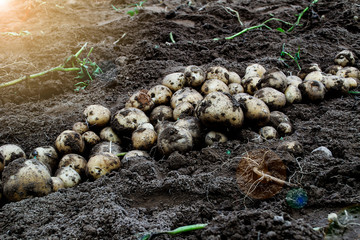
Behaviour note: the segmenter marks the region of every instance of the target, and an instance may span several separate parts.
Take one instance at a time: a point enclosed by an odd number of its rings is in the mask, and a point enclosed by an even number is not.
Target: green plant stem
[[[121,152],[123,153],[118,153],[117,156],[119,157],[124,156],[128,153],[126,152]]]
[[[208,224],[194,224],[196,225],[192,225],[180,227],[175,229],[171,231],[165,232],[168,234],[173,235],[186,232],[190,231],[197,230],[205,228]]]
[[[299,15],[296,22],[295,22],[291,28],[287,30],[287,32],[291,32],[295,27],[299,25],[300,21],[300,20],[305,13],[306,12],[315,4],[319,1],[318,0],[314,0],[314,1],[310,3],[310,5],[303,10]]]

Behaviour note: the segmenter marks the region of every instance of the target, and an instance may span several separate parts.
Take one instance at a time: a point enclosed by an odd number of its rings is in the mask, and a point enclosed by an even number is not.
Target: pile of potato
[[[296,76],[287,76],[278,69],[267,70],[259,64],[248,65],[243,79],[236,73],[219,66],[211,67],[206,71],[197,66],[188,66],[181,72],[172,73],[164,77],[161,84],[148,89],[135,92],[126,103],[124,108],[112,114],[108,108],[100,105],[90,105],[84,111],[84,122],[76,122],[71,129],[65,130],[57,138],[54,145],[35,148],[28,157],[19,146],[12,144],[0,146],[0,172],[2,172],[2,182],[3,194],[8,201],[18,201],[25,198],[45,195],[63,188],[72,187],[87,179],[93,180],[120,168],[121,164],[136,156],[149,156],[148,152],[153,151],[165,157],[176,151],[184,153],[198,147],[227,141],[229,132],[239,132],[251,141],[261,142],[265,140],[290,135],[293,131],[290,119],[279,110],[286,105],[307,101],[317,102],[323,100],[326,94],[346,94],[349,90],[358,86],[360,75],[359,70],[352,66],[355,62],[354,55],[349,51],[343,51],[335,56],[335,65],[329,68],[324,74],[316,63],[303,70]],[[131,139],[131,148],[120,162],[119,156],[123,155],[122,143],[123,139]],[[244,124],[248,128],[244,131]]]

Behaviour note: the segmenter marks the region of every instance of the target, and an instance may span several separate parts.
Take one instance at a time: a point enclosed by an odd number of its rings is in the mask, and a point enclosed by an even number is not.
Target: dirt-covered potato
[[[229,91],[230,94],[233,95],[234,95],[238,93],[244,93],[244,90],[243,86],[239,83],[232,83],[228,85]]]
[[[205,81],[201,88],[201,93],[205,95],[206,95],[212,92],[224,92],[228,93],[230,92],[228,87],[224,82],[217,79],[213,79]]]
[[[285,94],[273,88],[269,87],[265,87],[255,92],[254,97],[256,97],[258,98],[267,104],[270,109],[279,109],[285,106],[286,104],[286,99]]]
[[[199,143],[201,139],[201,132],[202,128],[200,120],[198,118],[191,116],[187,116],[189,117],[182,118],[178,120],[174,123],[174,126],[180,127],[186,129],[191,135],[193,139],[193,144],[195,145],[199,144]]]
[[[235,83],[240,84],[241,82],[241,77],[235,72],[230,71],[229,74],[229,80],[228,84],[231,85],[229,84]]]
[[[122,164],[127,164],[132,158],[141,157],[150,158],[149,152],[148,154],[146,151],[138,150],[133,150],[128,152],[124,155],[124,156],[121,161]]]
[[[156,105],[165,105],[169,103],[172,95],[172,91],[167,87],[163,85],[156,85],[149,90],[147,94],[149,95]]]
[[[214,144],[215,143],[224,143],[228,141],[228,138],[222,133],[214,131],[211,131],[207,133],[205,137],[205,141],[206,145],[210,146]]]
[[[304,79],[304,81],[310,80],[314,80],[322,82],[325,80],[323,79],[327,77],[327,75],[326,74],[320,71],[314,71],[312,72],[311,72],[307,75],[306,76]]]
[[[278,133],[276,129],[274,127],[270,126],[265,126],[260,129],[259,133],[261,136],[262,137],[267,140],[270,139],[274,139],[278,137]]]
[[[77,185],[81,182],[81,177],[79,174],[79,173],[69,166],[67,166],[58,169],[55,174],[55,177],[57,177],[61,179],[63,181],[64,185],[65,188],[69,188],[73,187]]]
[[[103,141],[105,142],[101,142],[93,147],[90,152],[90,157],[103,152],[107,152],[115,154],[115,155],[121,153],[122,151],[122,150],[121,146],[113,142]]]
[[[347,83],[345,84],[348,84],[350,89],[352,89],[357,88],[359,84],[358,85],[358,81],[360,84],[360,80],[357,81],[356,79],[352,78],[344,78],[344,79]]]
[[[242,126],[244,119],[244,115],[239,103],[229,94],[225,94],[220,92],[212,92],[205,97],[197,106],[195,110],[196,115],[205,126],[226,127],[239,128]]]
[[[92,131],[88,131],[83,134],[82,133],[82,137],[87,147],[88,145],[91,149],[91,147],[97,144],[101,141],[100,137],[94,132]]]
[[[73,168],[81,177],[84,177],[85,175],[85,171],[87,163],[86,159],[80,155],[76,154],[68,154],[64,156],[63,156],[60,161],[58,165],[58,168],[69,167]]]
[[[161,121],[163,122],[158,122],[155,126],[155,131],[157,132],[158,136],[160,132],[164,129],[169,126],[173,126],[174,124],[174,122],[168,121]]]
[[[341,71],[339,70],[343,69],[343,67],[339,65],[333,65],[329,67],[325,70],[325,73],[333,75],[336,75],[338,71]]]
[[[319,81],[313,80],[307,80],[300,84],[299,85],[299,90],[300,90],[303,97],[304,98],[314,102],[322,101],[323,100],[325,96],[326,90],[325,86]]]
[[[84,111],[84,115],[86,119],[86,122],[91,126],[102,127],[106,125],[107,125],[110,120],[111,116],[111,113],[109,109],[103,106],[99,105],[89,105]]]
[[[156,143],[157,138],[157,134],[155,130],[154,131],[154,127],[150,128],[145,125],[149,124],[150,123],[146,123],[141,125],[132,133],[132,144],[135,150],[150,150]]]
[[[2,162],[4,166],[8,165],[10,162],[18,158],[26,158],[26,155],[24,151],[18,145],[12,144],[6,144],[1,146],[0,147],[0,162]]]
[[[355,67],[345,67],[343,68],[336,73],[336,75],[344,78],[353,78],[360,79],[360,73],[359,69],[358,69]]]
[[[302,83],[302,79],[300,77],[293,75],[289,76],[286,77],[287,84],[288,86],[293,85],[297,87],[298,87],[299,84]]]
[[[302,80],[303,79],[309,74],[312,72],[316,71],[318,72],[322,72],[320,68],[317,63],[309,63],[311,64],[307,64],[303,66],[301,70],[298,74],[298,78],[299,76]],[[315,80],[317,79],[312,79]]]
[[[279,124],[277,128],[278,133],[282,136],[288,135],[292,133],[293,129],[292,130],[292,125],[288,123],[283,122]]]
[[[251,130],[247,129],[242,129],[240,130],[239,139],[245,142],[263,143],[263,139],[260,134],[257,133]]]
[[[260,78],[265,74],[266,70],[262,65],[258,64],[250,64],[246,69],[244,78],[254,77],[258,77]]]
[[[210,67],[207,71],[207,75],[206,79],[208,80],[213,79],[217,79],[224,82],[226,84],[228,84],[229,80],[229,72],[226,68],[219,66],[213,66],[215,67]]]
[[[256,76],[251,76],[247,77],[244,77],[242,80],[242,86],[244,87],[244,91],[249,94],[253,95],[258,89],[258,87],[257,86],[261,78],[262,77]]]
[[[87,123],[83,122],[77,122],[73,124],[72,130],[81,134],[82,134],[89,130],[89,127]]]
[[[62,178],[56,177],[51,177],[52,183],[52,190],[53,192],[57,192],[58,190],[63,189],[65,188],[65,184],[64,183],[61,179]]]
[[[302,97],[301,92],[297,86],[293,85],[289,85],[285,91],[285,95],[286,101],[288,104],[299,103],[302,101]]]
[[[10,201],[19,201],[26,198],[44,196],[52,192],[52,185],[51,176],[49,171],[47,167],[42,163],[36,159],[32,159],[18,158],[7,165],[2,174],[3,188],[3,193],[6,198]]]
[[[170,104],[173,109],[179,104],[184,102],[188,102],[192,104],[194,106],[198,104],[203,98],[203,96],[193,88],[185,87],[187,88],[184,88],[175,92],[172,97],[170,101]]]
[[[183,118],[187,116],[193,116],[194,114],[194,108],[192,104],[188,102],[184,102],[179,104],[174,108],[173,115],[173,119],[176,120]]]
[[[104,127],[100,132],[100,138],[102,141],[106,141],[111,142],[118,144],[121,144],[121,140],[118,136],[113,130],[111,127]]]
[[[100,178],[100,177],[120,168],[121,164],[120,159],[114,154],[108,152],[105,152],[94,155],[88,161],[86,169],[86,175],[91,179],[96,179]]]
[[[149,122],[149,119],[144,112],[139,109],[135,108],[124,108],[116,112],[111,122],[111,126],[113,130],[117,133],[121,133],[128,134],[133,132],[140,124],[144,123]]]
[[[347,94],[350,89],[350,85],[348,81],[345,78],[334,75],[329,75],[325,77],[324,77],[321,82],[322,82],[326,89],[328,94],[329,93],[331,94],[333,93],[338,94],[342,93],[343,94]]]
[[[46,146],[42,147],[38,147],[36,148],[30,153],[29,158],[34,158],[43,163],[49,168],[50,173],[52,173],[56,170],[58,163],[59,160],[58,155],[54,147],[50,146]]]
[[[154,102],[148,93],[148,91],[144,89],[142,90],[140,90],[131,95],[131,96],[127,102],[125,103],[125,107],[128,108],[137,108],[144,112],[148,112],[148,111],[152,110],[155,104]]]
[[[62,154],[75,153],[80,153],[84,152],[85,147],[85,143],[83,139],[82,138],[81,134],[72,130],[65,130],[56,138],[55,145],[56,149]]]
[[[299,156],[303,154],[303,147],[301,143],[297,141],[282,141],[277,148],[278,151],[286,151],[294,155],[295,156]]]
[[[189,66],[187,66],[184,71],[184,77],[187,85],[193,87],[198,87],[202,85],[205,80],[206,76],[205,72],[200,67],[193,65]]]
[[[335,56],[334,62],[339,65],[343,67],[347,66],[351,66],[355,64],[355,58],[353,52],[352,52],[348,50],[344,50],[340,52]]]
[[[165,105],[161,105],[154,108],[149,117],[152,124],[156,124],[159,121],[163,121],[167,120],[169,121],[173,119],[173,111],[171,107]]]
[[[173,126],[167,126],[159,133],[157,143],[158,150],[164,155],[167,156],[176,151],[183,153],[189,151],[193,148],[193,140],[190,132],[185,129],[181,127]]]
[[[279,69],[274,69],[267,71],[260,80],[257,85],[258,89],[262,88],[269,87],[273,88],[283,93],[286,90],[287,86],[287,81],[286,76],[283,72],[278,70]]]
[[[181,89],[185,86],[186,81],[185,80],[184,74],[180,72],[176,72],[178,73],[172,73],[165,76],[162,81],[162,85],[166,86],[167,87],[174,92]]]
[[[261,127],[266,125],[270,119],[270,111],[268,106],[261,100],[260,99],[245,93],[242,93],[234,95],[234,97],[243,107],[245,118],[245,119],[248,123],[248,124],[257,126]]]
[[[286,123],[291,124],[290,118],[285,114],[283,112],[277,111],[272,111],[270,114],[270,125],[276,128],[278,127],[280,123]]]

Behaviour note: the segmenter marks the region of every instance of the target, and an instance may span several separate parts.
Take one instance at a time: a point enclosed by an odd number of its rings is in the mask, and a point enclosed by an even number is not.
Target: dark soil
[[[123,165],[121,169],[95,181],[86,181],[75,187],[37,198],[23,200],[15,203],[2,202],[0,212],[0,239],[138,239],[139,233],[173,229],[181,226],[208,222],[207,228],[171,237],[163,235],[155,239],[323,239],[323,234],[312,228],[328,226],[327,215],[360,204],[360,110],[359,97],[348,96],[329,97],[320,103],[295,104],[282,110],[291,120],[295,130],[293,135],[256,144],[234,134],[227,143],[201,148],[182,154],[175,152],[165,159],[154,153],[151,158],[140,158]],[[100,104],[109,108],[113,114],[124,107],[129,95],[140,89],[147,89],[159,83],[165,74],[183,70],[184,66],[195,65],[205,67],[220,65],[243,76],[248,65],[252,63],[262,64],[266,69],[278,68],[288,75],[298,73],[297,65],[290,59],[285,60],[286,64],[278,59],[284,42],[287,51],[294,55],[300,46],[300,66],[317,62],[322,70],[332,65],[335,54],[344,49],[352,50],[357,57],[355,67],[360,68],[360,6],[357,0],[321,0],[302,17],[301,24],[289,33],[282,33],[274,29],[289,27],[278,22],[268,23],[273,30],[264,28],[249,31],[231,40],[212,40],[229,36],[243,29],[236,18],[225,11],[224,6],[237,11],[245,27],[255,26],[274,16],[288,22],[296,22],[296,15],[309,5],[310,1],[271,0],[245,1],[190,1],[178,0],[164,1],[148,0],[141,11],[132,18],[126,14],[134,0],[88,1],[83,0],[49,1],[41,5],[36,1],[14,0],[10,11],[0,10],[0,32],[30,31],[29,35],[18,36],[0,35],[0,83],[42,71],[61,64],[66,57],[77,52],[85,43],[94,48],[91,58],[105,71],[84,90],[74,93],[75,73],[53,73],[12,86],[0,89],[0,145],[10,143],[19,144],[28,155],[35,147],[52,145],[61,132],[72,127],[73,123],[83,120],[83,111],[88,104]],[[273,197],[261,200],[251,199],[237,185],[236,172],[242,153],[259,148],[273,150],[280,156],[287,168],[287,180],[297,184],[308,193],[308,204],[302,209],[291,208],[286,201],[286,195],[293,188],[285,186]],[[303,154],[296,156],[276,149],[285,140],[297,140],[304,146]],[[345,231],[343,239],[360,239],[360,230],[354,224]],[[323,145],[332,151],[333,157],[328,158],[321,154],[311,154],[312,150]],[[171,31],[176,43],[171,43],[170,36]],[[112,4],[120,10],[114,11]]]

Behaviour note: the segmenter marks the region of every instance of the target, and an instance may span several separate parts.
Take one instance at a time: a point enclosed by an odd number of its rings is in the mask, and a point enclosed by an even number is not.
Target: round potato
[[[301,78],[297,76],[291,75],[292,76],[287,76],[286,79],[288,87],[290,85],[292,85],[298,87],[299,84],[302,83],[302,79]]]
[[[316,71],[318,72],[322,72],[320,68],[317,63],[312,63],[310,64],[304,65],[301,70],[298,74],[298,78],[299,76],[302,80],[303,79],[309,74],[312,72]],[[315,80],[317,79],[312,79]]]
[[[120,159],[114,154],[108,152],[104,152],[95,155],[90,158],[87,164],[86,171],[87,176],[91,179],[97,179],[111,172],[120,168],[121,164]]]
[[[111,142],[103,141],[105,142],[101,142],[93,147],[90,152],[90,157],[91,157],[100,153],[107,152],[112,153],[116,155],[122,152],[122,150],[121,146],[115,143]]]
[[[139,109],[144,112],[148,112],[148,111],[152,110],[155,104],[154,102],[148,93],[148,91],[143,89],[144,90],[140,90],[134,93],[125,104],[125,107],[128,108],[135,108]]]
[[[228,84],[229,80],[229,72],[226,68],[219,66],[213,66],[215,67],[210,67],[207,71],[207,80],[213,79],[217,79],[225,83],[226,84]]]
[[[173,112],[173,119],[176,120],[189,116],[193,116],[194,114],[194,108],[192,104],[188,102],[183,102],[179,104],[175,107],[175,108]]]
[[[353,78],[360,79],[360,73],[359,69],[358,69],[355,67],[346,67],[341,69],[335,74],[338,76],[345,78]]]
[[[198,92],[194,89],[187,87],[175,92],[172,97],[170,101],[170,104],[173,109],[178,105],[181,103],[186,102],[188,102],[192,104],[193,105],[197,105],[203,98],[203,96]]]
[[[83,122],[77,122],[73,124],[72,130],[81,134],[82,134],[89,130],[89,127],[87,123]]]
[[[299,103],[302,101],[302,97],[301,92],[297,86],[293,85],[289,85],[285,91],[285,95],[286,101],[288,104]]]
[[[277,148],[277,150],[282,151],[286,151],[294,155],[295,156],[299,156],[303,154],[303,147],[301,143],[297,141],[282,141]]]
[[[174,123],[174,126],[180,127],[186,129],[191,135],[193,139],[193,144],[196,145],[200,143],[201,137],[201,132],[202,128],[200,120],[198,118],[191,116],[187,116],[189,117],[182,118],[178,120]]]
[[[304,98],[314,102],[322,101],[323,100],[325,96],[326,90],[325,86],[319,81],[313,80],[307,80],[300,84],[299,85],[299,90],[300,90],[303,97]]]
[[[269,87],[265,87],[255,92],[254,97],[256,97],[258,98],[267,104],[270,109],[279,109],[285,106],[286,104],[286,99],[285,94],[273,88]]]
[[[100,138],[102,141],[106,141],[111,142],[118,144],[121,144],[121,140],[118,136],[113,130],[111,127],[104,127],[100,132]]]
[[[65,188],[65,184],[64,183],[61,179],[62,178],[56,177],[51,177],[52,183],[52,190],[53,192],[57,192],[58,190],[63,189]]]
[[[344,50],[340,52],[335,56],[334,62],[339,65],[343,67],[347,66],[351,66],[355,64],[355,58],[353,52],[352,52],[348,50]]]
[[[107,125],[110,120],[111,116],[111,113],[109,109],[103,106],[99,105],[89,105],[84,111],[84,115],[86,119],[86,122],[91,126],[103,127],[103,126]]]
[[[324,80],[327,76],[326,74],[320,71],[315,71],[311,72],[307,75],[306,76],[304,80],[305,81],[310,80],[314,80],[318,81],[323,82]]]
[[[230,94],[233,95],[234,95],[238,93],[244,93],[244,90],[243,86],[239,83],[232,83],[228,85],[229,91]]]
[[[235,83],[240,84],[241,82],[241,77],[235,72],[230,71],[229,74],[229,80],[228,84],[231,85],[229,84]]]
[[[69,166],[67,166],[58,169],[55,174],[55,176],[59,178],[63,181],[64,185],[65,188],[69,188],[73,187],[77,185],[81,182],[81,177],[79,174],[79,173]]]
[[[350,85],[348,81],[345,78],[334,75],[328,75],[321,81],[324,85],[327,91],[327,93],[338,93],[347,94],[350,89]]]
[[[64,156],[63,156],[60,161],[58,165],[58,169],[65,167],[70,167],[74,169],[81,177],[84,177],[85,175],[85,171],[87,163],[86,159],[80,155],[76,154],[68,154]]]
[[[273,69],[271,70],[270,70],[265,73],[257,84],[257,88],[259,89],[261,88],[270,87],[275,89],[283,93],[286,90],[287,86],[287,81],[286,76],[283,72],[278,70],[279,69]]]
[[[201,88],[201,93],[205,95],[206,95],[212,92],[223,92],[230,93],[229,88],[224,82],[217,79],[213,79],[205,81]]]
[[[156,143],[157,138],[157,134],[152,126],[152,128],[149,128],[143,125],[149,124],[150,123],[146,123],[141,125],[132,133],[132,144],[135,150],[150,150]]]
[[[292,133],[292,125],[288,123],[283,122],[279,124],[277,128],[277,130],[281,136],[283,136],[288,135]]]
[[[153,124],[155,124],[159,121],[164,121],[168,120],[169,121],[173,119],[173,111],[171,107],[163,105],[160,105],[153,109],[153,110],[150,115],[150,122]]]
[[[258,89],[258,84],[261,78],[262,77],[256,76],[251,76],[247,77],[245,76],[242,81],[242,86],[244,87],[244,91],[249,94],[253,95]]]
[[[183,128],[175,126],[167,126],[161,131],[160,132],[158,136],[157,146],[159,150],[163,155],[167,156],[176,151],[183,153],[189,151],[193,148],[193,140],[191,135],[190,132]]]
[[[266,70],[262,65],[258,64],[250,64],[246,69],[244,78],[254,77],[258,77],[260,78],[265,74]]]
[[[43,147],[38,147],[36,148],[30,153],[29,158],[35,158],[39,161],[46,165],[49,169],[50,173],[52,173],[56,170],[58,163],[59,160],[58,155],[54,147],[50,146],[45,146]]]
[[[149,154],[145,151],[139,150],[134,150],[127,152],[123,158],[122,158],[121,162],[122,166],[127,167],[131,164],[132,161],[136,161],[138,157],[139,158],[146,158],[150,159],[151,158]]]
[[[101,141],[100,137],[94,132],[92,131],[88,131],[83,134],[82,133],[82,137],[87,147],[88,145],[91,149],[91,147],[97,144]]]
[[[285,114],[283,112],[277,111],[272,111],[270,114],[270,122],[271,126],[272,126],[276,128],[278,127],[280,123],[286,123],[291,124],[290,118]]]
[[[202,85],[205,80],[206,76],[205,72],[199,67],[194,65],[190,65],[192,66],[187,66],[184,71],[184,77],[186,82],[188,86],[194,87],[198,87]]]
[[[156,85],[149,90],[147,94],[149,95],[156,105],[165,105],[169,103],[172,95],[172,91],[167,87],[163,85]]]
[[[183,73],[178,72],[176,73],[172,73],[165,76],[162,81],[162,85],[166,86],[167,87],[174,92],[183,88],[184,87],[186,82]]]
[[[228,141],[228,138],[223,133],[212,131],[211,131],[207,133],[205,137],[205,143],[209,146],[213,145],[215,143],[224,143]]]
[[[324,71],[327,73],[332,75],[336,75],[338,71],[341,71],[339,70],[343,69],[343,67],[339,65],[333,65],[329,67]]]
[[[18,158],[26,158],[26,155],[24,151],[18,145],[12,144],[6,144],[1,146],[0,147],[0,162],[2,162],[3,166],[7,166],[10,162]]]
[[[269,139],[273,139],[278,137],[278,133],[274,127],[270,126],[264,126],[266,127],[262,127],[259,132],[262,137],[267,140]]]
[[[82,137],[79,133],[72,130],[65,130],[56,138],[55,145],[56,149],[62,154],[75,153],[83,153],[85,149],[85,143]]]
[[[128,134],[133,132],[140,124],[144,123],[149,122],[149,119],[144,112],[139,109],[135,108],[123,108],[116,113],[113,118],[111,124],[112,129],[117,133],[121,133]]]

